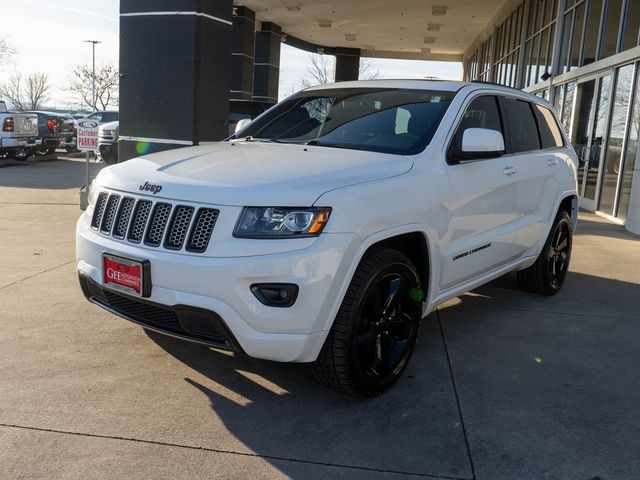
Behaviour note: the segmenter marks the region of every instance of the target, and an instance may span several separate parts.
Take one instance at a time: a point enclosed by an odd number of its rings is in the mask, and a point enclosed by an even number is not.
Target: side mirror
[[[494,158],[503,155],[505,151],[505,145],[503,136],[501,132],[492,129],[478,128],[469,128],[464,131],[462,142],[461,159],[473,159]]]
[[[252,121],[252,120],[248,118],[244,118],[244,119],[239,120],[236,125],[234,133],[237,133],[244,128],[249,125]]]

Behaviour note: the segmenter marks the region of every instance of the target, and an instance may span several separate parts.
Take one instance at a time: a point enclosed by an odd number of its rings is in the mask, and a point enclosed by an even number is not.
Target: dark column
[[[143,154],[209,141],[219,140],[228,136],[228,117],[231,62],[232,12],[232,0],[120,0],[120,131],[119,156],[121,161]]]
[[[336,48],[335,53],[336,59],[335,78],[335,82],[344,81],[358,80],[359,76],[360,58],[360,49],[342,48]]]
[[[253,95],[254,100],[262,101],[272,103],[276,103],[278,99],[279,71],[280,61],[281,35],[281,29],[278,25],[268,22],[263,22],[260,31],[256,32],[255,45],[255,55],[254,72]]]
[[[233,29],[231,87],[231,99],[238,99],[251,100],[253,96],[253,78],[254,58],[255,36],[255,13],[251,10],[245,7],[240,6],[233,8]]]

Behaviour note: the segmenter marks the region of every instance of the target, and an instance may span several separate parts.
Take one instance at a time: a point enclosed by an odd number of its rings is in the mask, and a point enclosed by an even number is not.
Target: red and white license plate
[[[144,267],[142,262],[104,253],[103,256],[103,282],[104,286],[130,295],[143,296],[145,292],[144,275]]]

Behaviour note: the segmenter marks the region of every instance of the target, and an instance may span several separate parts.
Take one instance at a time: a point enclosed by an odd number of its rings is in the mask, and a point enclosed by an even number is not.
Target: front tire
[[[536,262],[531,266],[517,273],[519,285],[523,290],[533,293],[544,295],[554,295],[559,292],[565,281],[569,266],[572,247],[572,226],[569,214],[565,211],[560,211],[557,215],[549,236]]]
[[[402,375],[412,355],[419,332],[424,295],[420,278],[416,268],[409,258],[400,252],[392,249],[383,248],[372,251],[364,257],[354,275],[327,339],[313,367],[316,375],[320,382],[334,389],[354,396],[374,397],[391,387]]]

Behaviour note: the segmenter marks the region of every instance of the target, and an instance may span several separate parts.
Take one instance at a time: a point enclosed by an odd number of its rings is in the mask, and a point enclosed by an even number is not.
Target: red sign
[[[103,281],[104,285],[129,294],[142,295],[142,266],[140,263],[123,259],[118,259],[108,255],[104,255],[103,260]]]

